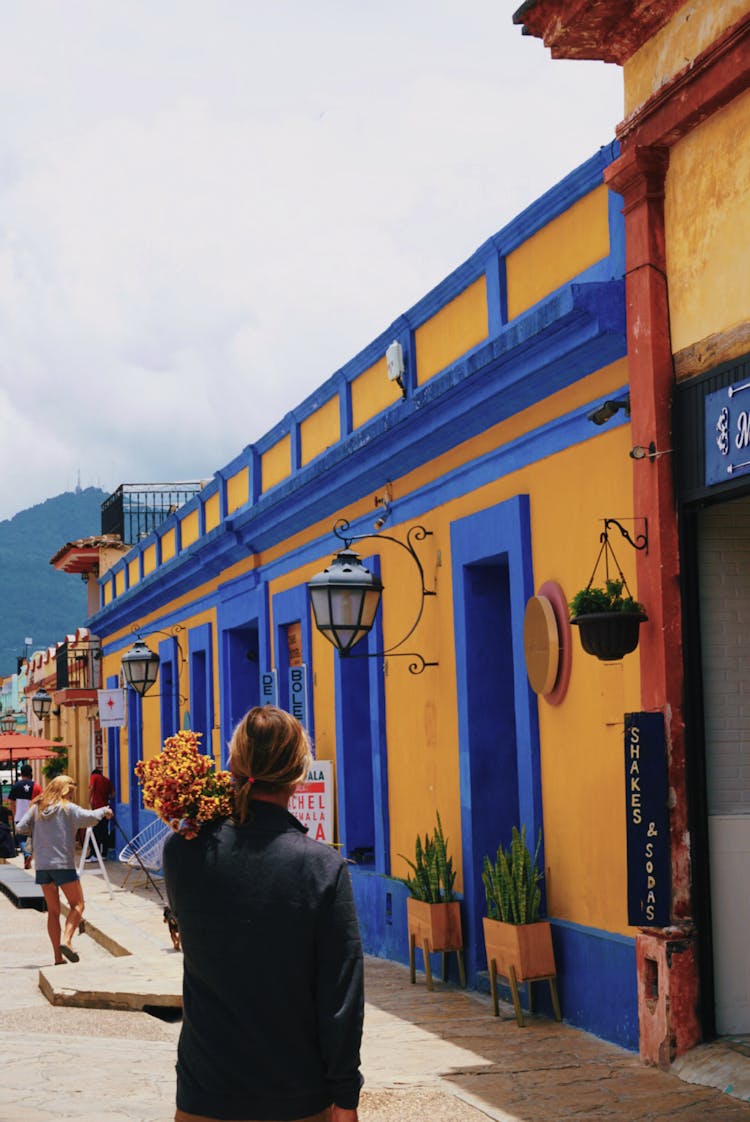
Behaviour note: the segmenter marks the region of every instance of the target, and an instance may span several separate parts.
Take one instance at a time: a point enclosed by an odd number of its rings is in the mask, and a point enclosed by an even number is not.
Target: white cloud
[[[307,0],[179,0],[37,1],[32,5],[5,5],[0,57],[0,99],[14,108],[0,127],[0,465],[5,482],[0,518],[74,485],[80,467],[83,485],[206,477],[271,426],[510,218],[610,138],[621,112],[620,72],[597,64],[551,62],[540,43],[523,38],[511,22],[512,8],[494,0],[473,0],[459,11],[454,2]]]

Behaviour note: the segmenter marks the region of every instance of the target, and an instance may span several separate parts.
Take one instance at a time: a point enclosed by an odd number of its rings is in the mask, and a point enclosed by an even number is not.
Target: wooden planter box
[[[412,983],[416,982],[415,947],[419,946],[423,952],[427,985],[432,991],[432,977],[429,954],[437,952],[442,953],[443,981],[447,979],[447,952],[456,952],[461,983],[465,988],[466,982],[463,958],[463,944],[460,906],[459,902],[431,904],[407,897],[407,922],[409,937],[410,978]]]
[[[494,1011],[495,1016],[499,1015],[497,988],[497,975],[504,977],[509,981],[518,1024],[522,1027],[524,1023],[518,992],[518,982],[549,981],[553,1006],[557,1021],[562,1020],[556,984],[556,972],[550,925],[548,921],[540,921],[531,924],[515,925],[484,917],[483,922],[484,934]],[[529,1004],[531,1009],[532,992],[529,984]]]

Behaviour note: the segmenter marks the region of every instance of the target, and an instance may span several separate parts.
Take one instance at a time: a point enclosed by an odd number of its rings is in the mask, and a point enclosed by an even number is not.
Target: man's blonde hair
[[[235,815],[239,822],[245,822],[248,813],[251,790],[256,784],[259,791],[276,793],[291,789],[306,778],[312,762],[312,755],[309,738],[301,724],[288,712],[273,706],[252,708],[238,724],[231,739],[229,765],[235,779]]]

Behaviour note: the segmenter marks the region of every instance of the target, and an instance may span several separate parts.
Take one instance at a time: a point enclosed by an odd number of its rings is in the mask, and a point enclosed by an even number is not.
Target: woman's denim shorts
[[[39,885],[52,884],[59,886],[78,880],[78,872],[73,868],[67,869],[48,869],[36,870],[35,879],[35,883]]]

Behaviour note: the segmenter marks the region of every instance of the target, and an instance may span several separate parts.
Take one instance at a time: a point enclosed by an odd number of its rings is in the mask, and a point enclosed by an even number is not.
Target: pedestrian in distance
[[[110,800],[114,795],[114,788],[110,779],[103,775],[101,767],[96,767],[92,770],[89,783],[89,804],[91,809],[100,809],[110,805]],[[109,824],[106,818],[102,818],[94,828],[93,832],[103,858],[106,859],[109,847]],[[96,860],[95,854],[91,854],[88,860]]]
[[[333,849],[308,837],[306,829],[286,808],[296,785],[306,778],[312,760],[309,741],[300,723],[287,712],[271,706],[252,708],[238,724],[230,743],[230,767],[234,780],[234,816],[202,826],[196,838],[173,834],[165,844],[163,862],[169,902],[179,924],[184,957],[183,1022],[178,1049],[176,1122],[356,1122],[361,1083],[359,1052],[364,1008],[362,948],[348,869],[343,858]]]
[[[0,863],[4,863],[10,858],[14,858],[17,852],[13,816],[10,808],[3,803],[2,793],[0,790]]]
[[[54,953],[55,964],[62,964],[66,959],[77,963],[79,956],[72,946],[72,940],[81,923],[84,909],[83,891],[75,866],[75,846],[76,834],[79,829],[96,825],[101,819],[111,817],[113,811],[108,807],[92,810],[85,810],[72,801],[76,785],[70,776],[60,775],[51,780],[42,793],[34,799],[18,825],[21,830],[33,836],[35,880],[42,888],[47,909],[47,929]],[[70,905],[62,940],[61,927],[60,888]]]
[[[30,869],[32,862],[32,855],[28,840],[28,835],[23,833],[18,829],[18,825],[28,809],[32,799],[41,794],[42,789],[40,785],[33,780],[33,772],[30,764],[23,764],[20,769],[21,778],[12,786],[9,795],[9,803],[16,825],[16,838],[24,859],[24,869]]]

